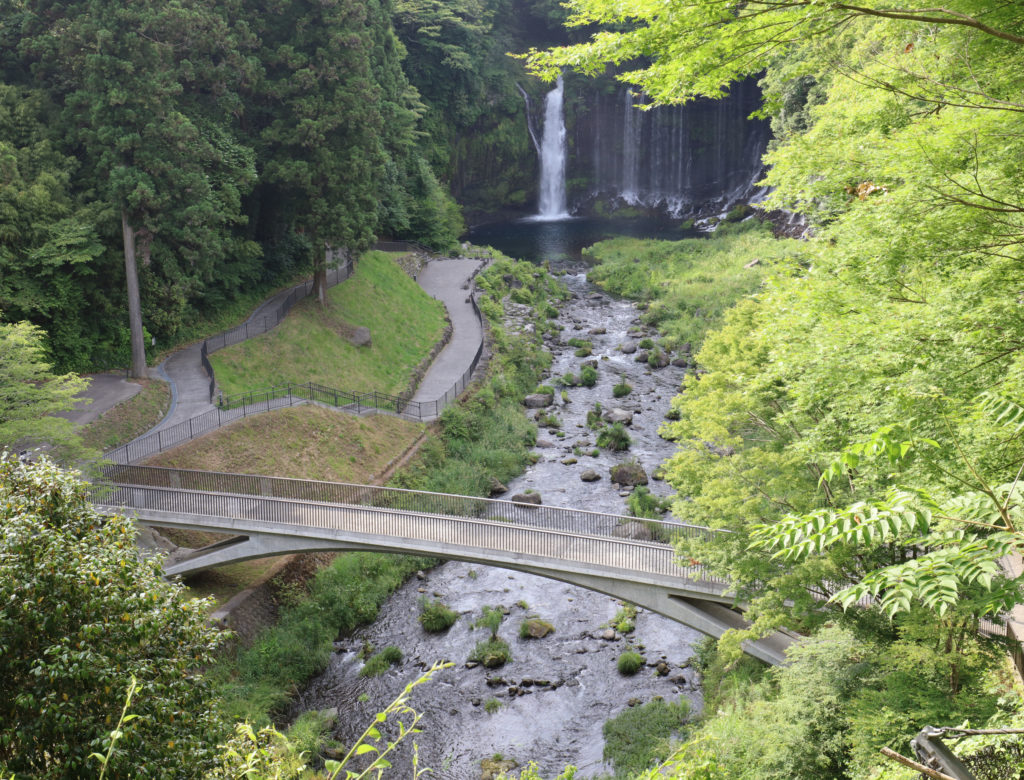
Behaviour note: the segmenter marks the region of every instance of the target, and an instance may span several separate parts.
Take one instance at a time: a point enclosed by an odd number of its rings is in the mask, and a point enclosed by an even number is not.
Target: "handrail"
[[[500,550],[503,554],[530,555],[649,574],[694,580],[725,586],[725,581],[705,576],[702,566],[679,567],[672,544],[594,535],[563,529],[511,523],[498,519],[451,516],[399,508],[325,503],[295,499],[193,491],[182,489],[112,484],[112,491],[100,500],[100,505],[115,509],[135,508],[203,517],[230,517],[244,521],[390,537],[403,540],[406,548],[416,549],[408,540],[489,550]]]
[[[587,510],[521,503],[505,500],[376,486],[267,476],[145,466],[111,465],[102,470],[104,481],[120,486],[143,486],[225,494],[283,498],[322,503],[394,508],[406,511],[465,518],[482,518],[526,526],[565,530],[615,538],[626,538],[615,534],[615,529],[631,523],[642,523],[654,540],[668,543],[684,536],[709,538],[717,532],[702,526],[694,526],[671,521],[646,519]]]

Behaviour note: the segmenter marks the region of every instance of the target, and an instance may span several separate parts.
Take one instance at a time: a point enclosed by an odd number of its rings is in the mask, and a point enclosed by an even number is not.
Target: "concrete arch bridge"
[[[552,578],[634,603],[716,638],[728,629],[747,627],[724,583],[697,566],[679,566],[671,543],[679,537],[714,533],[706,528],[585,511],[470,497],[360,485],[115,464],[104,471],[105,479],[94,484],[94,501],[102,514],[127,514],[146,526],[193,529],[231,536],[165,568],[166,576],[185,575],[223,564],[289,553],[358,550],[417,554],[491,565]],[[795,635],[780,632],[744,645],[745,652],[768,663],[781,664]]]

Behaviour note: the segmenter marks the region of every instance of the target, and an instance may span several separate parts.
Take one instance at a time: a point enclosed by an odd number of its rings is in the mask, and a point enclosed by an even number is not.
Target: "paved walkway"
[[[460,258],[430,261],[419,273],[418,282],[427,293],[443,302],[448,311],[453,329],[450,341],[436,358],[422,380],[412,401],[432,401],[443,396],[468,369],[483,337],[482,327],[470,302],[471,288],[470,279],[485,263],[480,260]]]
[[[72,410],[55,414],[55,416],[63,417],[78,425],[88,424],[119,403],[132,397],[142,390],[141,385],[128,381],[123,373],[99,373],[99,374],[82,375],[89,380],[89,386],[79,395]]]
[[[482,338],[482,330],[470,300],[470,279],[486,262],[478,259],[432,259],[419,274],[418,281],[427,293],[443,302],[447,309],[453,326],[450,342],[434,361],[421,383],[415,399],[431,401],[443,395],[468,369]],[[163,420],[144,436],[166,429],[216,408],[209,400],[209,378],[201,366],[201,341],[172,354],[149,373],[168,382],[172,393],[171,407]],[[114,374],[94,383],[85,394],[95,400],[89,410],[92,419],[138,391],[139,387]],[[269,298],[253,311],[247,321],[253,321],[272,313],[294,289],[309,284],[304,283],[282,290]],[[339,388],[349,390],[366,391],[374,388]]]

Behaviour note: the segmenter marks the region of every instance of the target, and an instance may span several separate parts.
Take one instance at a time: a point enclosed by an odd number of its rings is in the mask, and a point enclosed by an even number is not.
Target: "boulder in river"
[[[650,354],[648,350],[641,350],[636,353],[634,358],[635,362],[640,363],[647,363],[649,358]]]
[[[610,474],[612,481],[622,485],[627,485],[631,486],[648,484],[648,476],[642,466],[635,462],[629,462],[618,464],[610,468]]]
[[[689,365],[689,361],[683,357],[677,357],[672,360],[671,363],[672,366],[680,368],[685,368]]]
[[[542,505],[542,499],[541,494],[533,492],[535,493],[518,493],[513,495],[510,500],[516,503],[534,505]]]
[[[481,780],[496,780],[498,777],[506,775],[518,766],[514,760],[501,758],[499,753],[490,758],[481,759]]]
[[[524,638],[542,638],[553,632],[555,628],[550,622],[534,618],[525,620],[519,634]],[[523,685],[533,684],[524,679],[521,683]]]
[[[584,482],[594,482],[600,480],[601,478],[599,473],[592,469],[587,469],[580,475],[580,479]]]
[[[535,393],[526,396],[523,401],[524,405],[528,408],[543,408],[549,406],[553,403],[553,395],[545,393]]]
[[[605,411],[602,416],[605,421],[611,423],[621,423],[628,426],[632,424],[634,412],[618,408],[613,408]]]
[[[489,479],[489,495],[494,496],[501,495],[508,492],[508,487],[496,478],[492,476]]]
[[[607,333],[606,328],[602,327],[597,327],[589,330],[588,333],[590,335],[604,335]]]
[[[634,341],[624,341],[619,347],[620,352],[624,354],[632,354],[636,352],[638,347],[637,343]]]

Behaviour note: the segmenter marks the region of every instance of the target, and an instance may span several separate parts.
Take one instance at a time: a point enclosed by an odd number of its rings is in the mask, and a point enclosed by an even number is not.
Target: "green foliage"
[[[504,618],[504,612],[499,608],[486,606],[482,608],[481,617],[476,620],[472,625],[473,628],[486,628],[491,634],[492,639],[497,639],[497,633]]]
[[[647,486],[639,485],[634,488],[627,500],[627,506],[632,516],[653,519],[659,519],[671,507],[672,499],[661,498],[651,493]]]
[[[420,601],[421,612],[418,619],[424,630],[430,633],[441,633],[449,629],[458,620],[458,613],[448,607],[438,599],[430,600],[425,597]]]
[[[493,637],[477,644],[469,655],[468,660],[479,663],[487,668],[497,668],[512,660],[511,650],[506,641]]]
[[[501,709],[502,704],[499,700],[493,697],[489,697],[484,703],[484,709],[489,714],[494,714]]]
[[[635,624],[637,613],[637,609],[635,605],[626,603],[618,610],[611,623],[612,627],[621,634],[627,634],[635,631]]]
[[[56,447],[56,452],[63,461],[95,453],[85,449],[70,422],[53,414],[72,408],[74,396],[86,388],[88,381],[74,374],[56,375],[44,355],[44,335],[40,329],[26,322],[11,324],[0,323],[0,431],[0,442],[15,449],[44,445]]]
[[[626,651],[619,655],[616,665],[619,673],[625,676],[631,676],[637,673],[645,665],[645,660],[642,655],[634,651]]]
[[[207,625],[208,602],[185,599],[183,587],[162,580],[159,562],[141,560],[135,547],[135,525],[123,517],[99,517],[89,502],[88,485],[44,459],[26,466],[7,453],[0,456],[0,517],[4,530],[0,547],[0,686],[6,693],[0,700],[0,767],[6,772],[41,778],[80,777],[98,773],[99,767],[90,756],[99,753],[105,777],[201,777],[212,765],[222,725],[211,687],[201,671],[211,664],[224,635]],[[130,688],[130,712],[125,716],[125,690]]]
[[[639,706],[627,708],[604,724],[602,731],[605,741],[603,759],[613,765],[616,777],[633,777],[654,764],[663,762],[673,751],[670,738],[679,734],[688,721],[690,712],[689,700],[682,697],[674,702],[666,702],[660,696],[651,701]]]
[[[639,349],[645,349],[649,350],[655,348],[655,343],[652,339],[648,338],[643,338],[638,344]]]
[[[598,376],[597,369],[589,365],[585,365],[580,369],[579,382],[581,386],[588,387],[594,387],[596,384]]]
[[[419,732],[417,725],[424,716],[410,705],[410,699],[415,688],[431,680],[438,671],[452,667],[451,663],[435,663],[430,669],[405,687],[398,697],[374,718],[341,759],[328,759],[323,762],[324,777],[334,780],[340,776],[348,779],[375,774],[380,777],[392,766],[388,758],[410,735]],[[220,762],[207,777],[228,780],[295,780],[309,776],[306,753],[302,752],[303,742],[290,732],[287,737],[269,725],[257,731],[247,722],[236,725],[235,736],[223,746]],[[358,774],[350,769],[356,756],[368,756],[373,760]],[[414,747],[413,754],[413,778],[421,775]]]
[[[720,325],[725,311],[736,302],[759,288],[770,264],[795,256],[803,256],[807,251],[797,241],[775,240],[767,226],[753,221],[739,225],[740,230],[728,234],[718,231],[709,238],[689,239],[674,242],[621,238],[600,242],[585,250],[588,257],[599,264],[587,273],[590,280],[613,293],[648,303],[642,320],[657,327],[665,344],[673,350],[689,342],[695,352],[703,341],[705,334]],[[640,347],[649,350],[656,345],[645,338]],[[756,258],[762,262],[751,268],[743,267]]]
[[[622,377],[619,383],[613,386],[612,392],[615,398],[620,398],[630,394],[634,388],[626,382],[624,377]]]
[[[622,423],[615,423],[602,429],[598,434],[596,442],[599,447],[612,451],[627,451],[631,445],[632,441],[625,427]]]
[[[221,685],[221,691],[233,716],[259,723],[266,723],[270,712],[274,712],[285,702],[287,692],[324,668],[331,654],[334,639],[374,620],[381,604],[409,576],[432,563],[430,559],[369,553],[349,553],[337,557],[330,566],[320,569],[310,584],[307,597],[282,609],[278,623],[262,632],[248,649],[242,650],[229,666],[217,670],[226,679]]]
[[[595,429],[603,427],[604,423],[602,417],[602,407],[600,402],[595,402],[594,408],[588,411],[586,417],[586,424],[588,428]]]
[[[383,675],[390,667],[400,663],[403,656],[402,652],[397,646],[388,646],[368,658],[358,674],[364,677],[373,677]]]
[[[519,637],[522,639],[541,638],[555,631],[554,625],[548,621],[535,617],[530,617],[521,622],[519,628]]]

